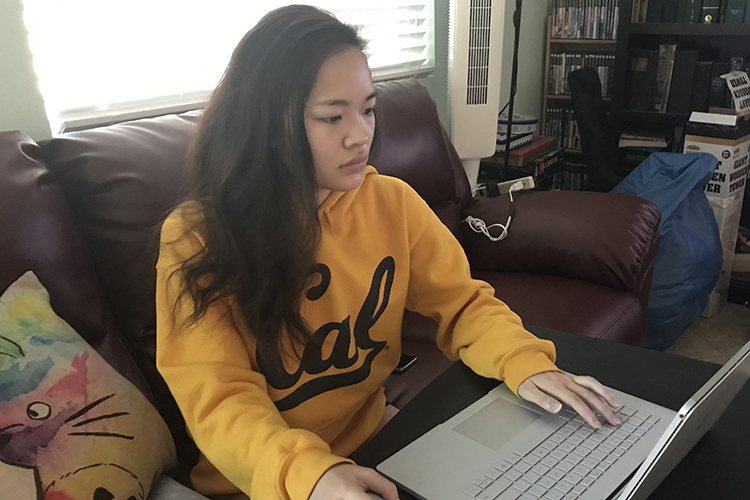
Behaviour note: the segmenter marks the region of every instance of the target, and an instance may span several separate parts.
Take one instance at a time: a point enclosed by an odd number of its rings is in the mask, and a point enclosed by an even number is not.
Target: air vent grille
[[[488,92],[489,65],[491,6],[492,0],[470,0],[470,20],[469,31],[467,89],[467,105],[478,105],[487,104]]]

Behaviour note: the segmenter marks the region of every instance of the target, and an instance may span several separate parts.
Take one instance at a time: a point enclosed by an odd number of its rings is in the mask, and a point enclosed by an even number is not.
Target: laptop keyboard
[[[558,415],[568,422],[527,454],[514,453],[512,457],[486,471],[464,490],[467,495],[478,500],[576,500],[590,487],[640,439],[659,419],[634,408],[622,407],[614,412],[623,423],[616,428],[604,423],[601,428],[595,429],[576,413],[566,407]]]

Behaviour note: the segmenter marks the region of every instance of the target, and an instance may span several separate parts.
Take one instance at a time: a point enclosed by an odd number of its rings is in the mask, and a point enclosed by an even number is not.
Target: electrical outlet
[[[512,186],[518,186],[513,188],[514,192],[533,189],[535,186],[533,178],[534,177],[528,176],[519,179],[515,179],[498,183],[498,187],[500,194],[506,194],[510,191]]]

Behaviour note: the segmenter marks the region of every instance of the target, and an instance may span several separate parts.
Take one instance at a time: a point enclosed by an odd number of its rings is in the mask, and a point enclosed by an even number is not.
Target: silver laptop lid
[[[645,500],[714,424],[750,377],[750,342],[748,342],[708,381],[683,405],[652,451],[620,493],[617,500]]]

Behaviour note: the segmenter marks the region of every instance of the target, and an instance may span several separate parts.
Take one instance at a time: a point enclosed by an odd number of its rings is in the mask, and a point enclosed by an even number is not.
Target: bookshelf
[[[606,47],[614,47],[616,44],[616,40],[592,39],[575,39],[553,38],[549,38],[549,43],[552,45],[567,45],[574,46],[579,45],[593,47],[599,46]]]
[[[665,113],[627,109],[627,90],[629,55],[632,49],[657,50],[660,44],[677,44],[678,49],[698,50],[698,61],[728,61],[732,57],[739,55],[747,57],[750,52],[750,24],[743,23],[737,24],[668,23],[664,22],[632,22],[633,0],[622,0],[618,28],[618,36],[615,52],[614,86],[612,97],[612,121],[614,129],[621,132],[627,130],[641,130],[675,135],[679,139],[680,128],[686,124],[689,118],[689,113]]]
[[[562,93],[551,93],[550,88],[552,59],[556,54],[567,53],[573,53],[605,55],[614,55],[616,50],[616,39],[593,39],[559,38],[553,38],[553,16],[548,16],[546,39],[544,82],[542,101],[542,115],[540,120],[541,128],[541,133],[545,133],[547,129],[547,111],[552,103],[559,104],[564,107],[569,107],[570,95]],[[605,96],[604,101],[611,101],[611,96]],[[580,151],[577,149],[569,149],[573,151]]]
[[[591,178],[582,156],[577,123],[573,116],[572,101],[568,84],[568,74],[575,69],[586,66],[595,68],[599,74],[602,85],[602,92],[605,102],[611,103],[614,84],[614,69],[617,44],[615,39],[617,27],[617,6],[621,0],[592,0],[576,3],[563,0],[554,0],[547,24],[542,102],[542,114],[540,118],[540,133],[558,138],[557,146],[564,149],[564,158],[557,188],[577,190],[586,189]]]
[[[660,125],[673,125],[677,126],[685,124],[689,118],[689,114],[669,113],[660,113],[649,111],[622,109],[622,118],[624,122],[643,123],[650,123]]]
[[[569,95],[562,95],[548,94],[546,97],[547,101],[554,100],[571,100],[571,96]],[[612,98],[610,97],[603,97],[604,102],[611,102]]]
[[[699,36],[750,36],[750,26],[746,24],[703,24],[680,23],[630,23],[629,33],[633,35],[654,35]]]
[[[540,133],[559,137],[558,146],[564,148],[565,154],[560,185],[560,189],[585,189],[588,177],[579,144],[576,140],[577,134],[577,125],[573,119],[570,95],[567,91],[567,73],[578,65],[599,66],[605,88],[603,92],[605,102],[611,103],[612,99],[611,95],[607,95],[607,89],[612,92],[614,85],[614,66],[617,43],[615,39],[591,38],[555,38],[554,16],[549,16],[547,25],[544,76],[544,88],[542,98],[542,115],[540,121]],[[574,64],[569,67],[560,67],[559,54],[573,56]],[[614,30],[614,24],[609,24],[610,29]]]

